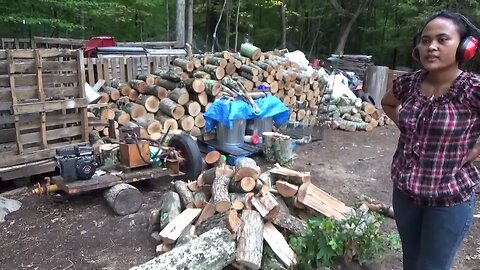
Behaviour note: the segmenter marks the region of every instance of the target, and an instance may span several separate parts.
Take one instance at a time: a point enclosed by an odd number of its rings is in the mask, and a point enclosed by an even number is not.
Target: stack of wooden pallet
[[[243,85],[249,95],[255,97],[255,92],[267,91],[278,97],[291,109],[290,121],[299,121],[313,125],[318,122],[318,108],[322,98],[326,84],[325,80],[316,73],[308,75],[300,69],[299,65],[289,60],[278,51],[263,52],[258,48],[245,42],[241,47],[240,53],[218,52],[213,54],[195,55],[187,59],[179,58],[173,60],[169,65],[160,67],[150,74],[139,74],[136,79],[125,82],[118,80],[114,80],[100,89],[102,97],[99,103],[107,103],[108,106],[92,110],[88,116],[105,120],[113,118],[116,127],[125,126],[133,127],[138,125],[141,129],[142,136],[158,139],[165,130],[182,130],[194,136],[200,135],[205,123],[203,114],[215,99],[225,96],[232,97],[231,92],[226,90],[222,82],[226,79],[231,79]],[[107,135],[107,130],[101,126],[93,127]]]

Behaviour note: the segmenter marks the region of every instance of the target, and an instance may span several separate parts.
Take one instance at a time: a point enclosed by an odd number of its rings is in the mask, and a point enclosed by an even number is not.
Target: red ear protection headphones
[[[457,49],[456,56],[457,61],[461,63],[465,62],[473,58],[475,55],[479,46],[479,40],[473,36],[469,35],[463,39],[460,43]],[[419,61],[420,57],[419,56],[419,46],[421,34],[423,30],[415,35],[414,40],[413,49],[411,55],[414,60]],[[458,14],[465,23],[467,27],[473,29],[479,33],[480,33],[479,29],[472,24],[464,15]]]

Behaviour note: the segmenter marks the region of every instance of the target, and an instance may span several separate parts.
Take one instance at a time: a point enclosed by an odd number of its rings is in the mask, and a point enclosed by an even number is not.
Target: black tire
[[[185,162],[183,164],[180,169],[185,175],[185,180],[196,180],[202,171],[202,156],[200,152],[199,148],[196,142],[190,136],[186,135],[176,135],[171,138],[169,142],[169,146],[174,148],[179,151],[183,158],[185,158]]]

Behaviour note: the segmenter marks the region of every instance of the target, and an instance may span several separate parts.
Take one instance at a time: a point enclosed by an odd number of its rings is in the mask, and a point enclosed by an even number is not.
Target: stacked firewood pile
[[[234,93],[224,86],[225,81],[233,80],[241,84],[243,91],[240,95],[256,98],[263,96],[265,90],[280,98],[291,110],[290,119],[313,124],[317,122],[318,105],[323,95],[325,83],[316,72],[307,76],[296,63],[290,61],[278,51],[267,52],[263,53],[260,49],[250,44],[246,43],[241,46],[241,53],[220,52],[212,54],[196,55],[186,59],[180,58],[175,59],[170,65],[160,67],[151,74],[143,74],[128,82],[116,80],[104,85],[100,90],[102,97],[99,103],[108,103],[108,106],[103,107],[92,110],[89,116],[91,120],[104,120],[113,119],[117,128],[121,126],[134,127],[139,126],[143,137],[157,139],[161,137],[161,133],[167,130],[182,130],[194,136],[200,135],[205,123],[203,114],[215,99],[225,96],[236,99],[240,93]],[[107,135],[109,131],[104,127],[96,124],[95,129]]]
[[[289,234],[300,234],[306,230],[307,211],[319,212],[331,218],[342,219],[351,211],[349,207],[310,183],[310,172],[299,172],[276,165],[272,170],[261,174],[260,169],[252,158],[241,158],[234,169],[221,163],[218,152],[213,151],[204,158],[209,167],[196,181],[190,182],[177,181],[172,184],[172,190],[163,195],[161,209],[152,211],[149,224],[154,237],[159,243],[157,247],[158,257],[131,269],[222,269],[230,265],[238,268],[259,269],[266,264],[273,265],[268,269],[285,269],[295,264],[297,259],[287,240]],[[263,258],[263,250],[267,244],[276,255]]]
[[[329,120],[328,125],[332,128],[337,128],[346,131],[371,131],[377,127],[387,125],[396,125],[381,109],[377,109],[374,105],[359,98],[352,100],[345,96],[342,96],[336,104],[322,105],[320,111],[328,115]]]

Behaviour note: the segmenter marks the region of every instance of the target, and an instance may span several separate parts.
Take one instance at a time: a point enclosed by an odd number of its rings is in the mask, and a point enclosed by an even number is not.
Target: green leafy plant
[[[354,213],[346,218],[340,221],[335,220],[322,216],[309,220],[306,233],[299,235],[290,237],[290,245],[297,255],[298,259],[298,267],[302,269],[316,269],[319,267],[331,266],[335,261],[343,259],[347,262],[357,262],[361,265],[365,265],[371,263],[375,260],[384,260],[387,248],[393,246],[398,247],[398,243],[393,236],[387,236],[381,231],[380,226],[384,220],[383,216],[377,213],[368,212],[361,209],[355,209]]]

